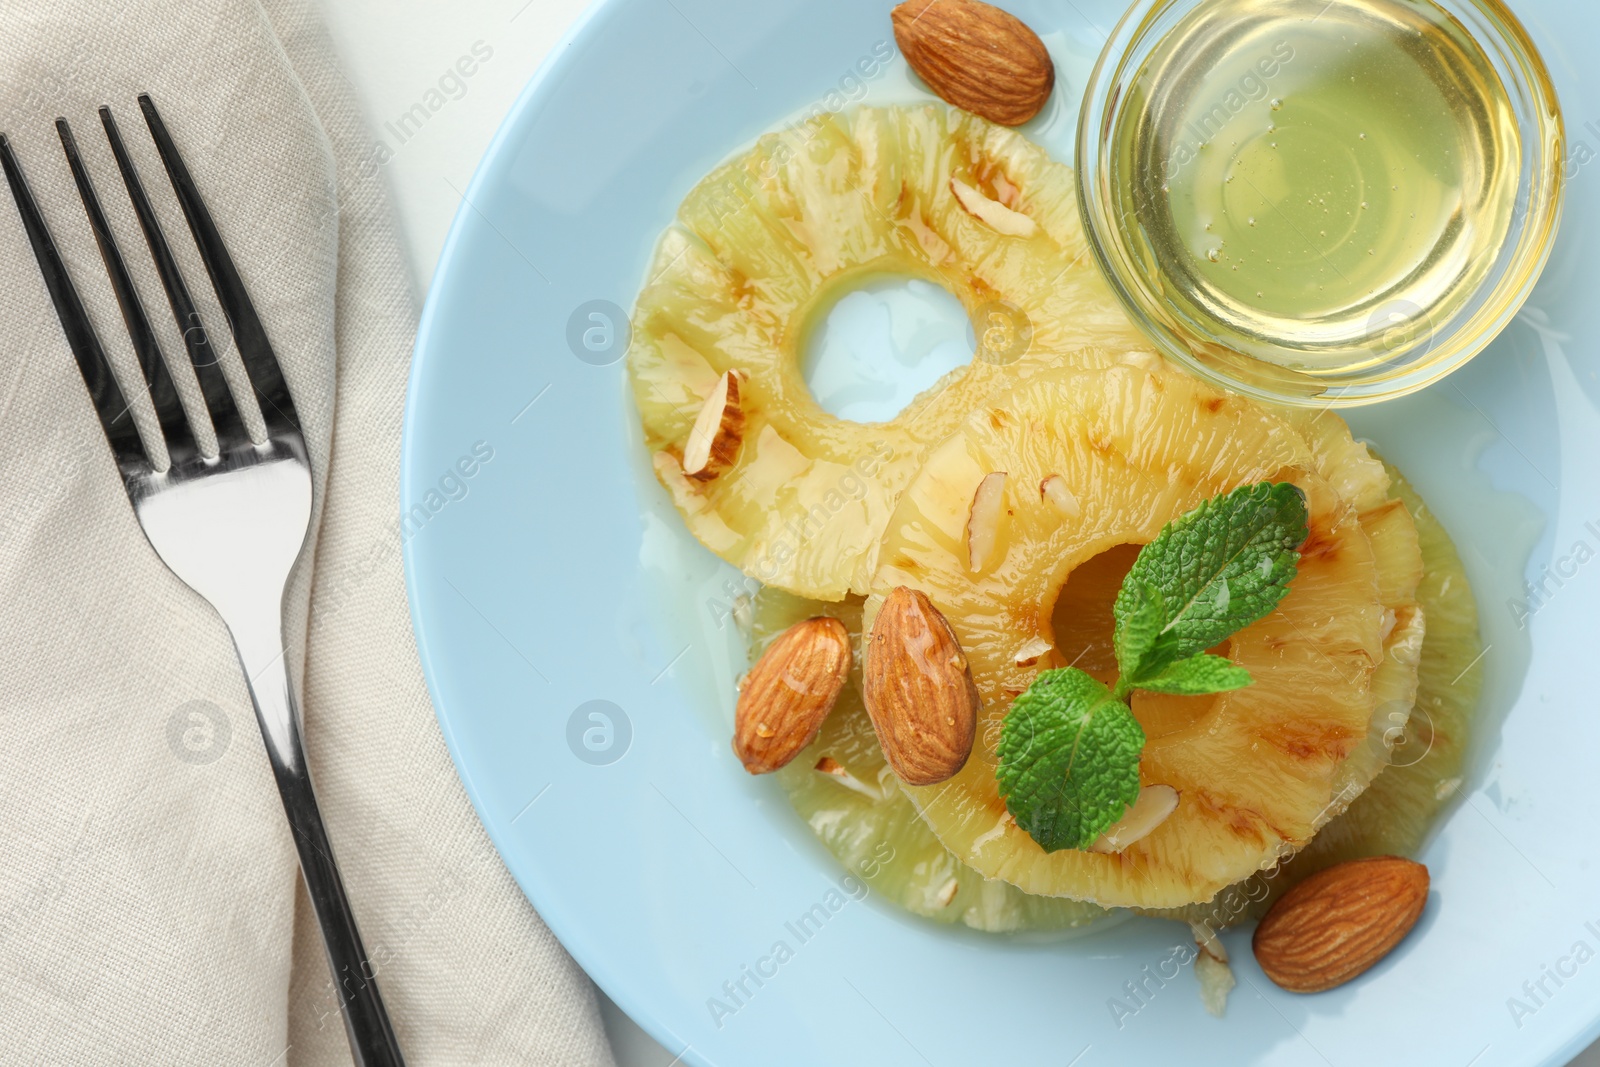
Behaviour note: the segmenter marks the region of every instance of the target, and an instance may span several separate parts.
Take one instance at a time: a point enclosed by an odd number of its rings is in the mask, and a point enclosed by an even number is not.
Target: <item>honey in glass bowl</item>
[[[1482,346],[1522,300],[1547,252],[1559,190],[1559,125],[1552,92],[1542,107],[1550,126],[1528,121],[1528,74],[1444,6],[1431,0],[1205,0],[1136,4],[1116,36],[1129,48],[1117,70],[1110,45],[1093,80],[1115,92],[1097,103],[1091,82],[1080,139],[1086,220],[1102,266],[1135,316],[1164,346],[1235,386],[1281,399],[1359,403],[1387,395],[1399,380],[1423,385],[1436,361],[1452,365]],[[1534,82],[1549,84],[1532,48]],[[1549,232],[1527,233],[1530,215]]]

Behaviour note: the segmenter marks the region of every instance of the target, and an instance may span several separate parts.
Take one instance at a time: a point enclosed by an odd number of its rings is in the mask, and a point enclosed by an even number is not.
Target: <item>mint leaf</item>
[[[1126,704],[1114,698],[1108,688],[1080,669],[1068,668],[1040,672],[1029,689],[1014,701],[1005,719],[999,744],[997,778],[1011,816],[1047,851],[1087,848],[1135,802],[1140,792],[1139,757],[1146,737]]]
[[[1149,582],[1131,582],[1125,581],[1117,601],[1118,609],[1123,606],[1123,594],[1127,595],[1127,610],[1115,612],[1113,639],[1119,670],[1124,678],[1131,676],[1150,654],[1168,621],[1165,601],[1158,589]],[[1117,696],[1126,696],[1126,688],[1119,684]]]
[[[1155,539],[1140,551],[1113,605],[1121,690],[1142,686],[1170,664],[1196,655],[1271,612],[1287,593],[1287,586],[1297,572],[1298,548],[1308,536],[1305,498],[1291,483],[1257,483],[1209,500],[1167,525]],[[1161,598],[1165,619],[1154,639],[1146,639],[1152,589]]]
[[[1252,680],[1247,670],[1220,656],[1203,653],[1167,665],[1159,674],[1139,681],[1138,688],[1153,692],[1177,695],[1201,695],[1235,690],[1250,685]]]

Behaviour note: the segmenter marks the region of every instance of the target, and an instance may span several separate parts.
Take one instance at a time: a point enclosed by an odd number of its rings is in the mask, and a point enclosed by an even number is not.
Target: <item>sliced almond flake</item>
[[[1029,639],[1018,648],[1014,661],[1016,666],[1025,667],[1034,665],[1046,654],[1054,648],[1053,642],[1045,638],[1037,636]]]
[[[1080,518],[1082,511],[1081,504],[1067,486],[1064,478],[1056,473],[1046,477],[1041,483],[1040,488],[1041,498],[1064,516],[1070,518]]]
[[[1001,523],[1004,513],[1004,492],[1007,473],[1002,471],[989,473],[980,482],[974,494],[967,526],[969,569],[978,573],[990,560],[999,537]]]
[[[720,377],[703,403],[684,445],[682,466],[686,476],[699,480],[713,479],[736,460],[744,429],[744,417],[740,399],[740,388],[737,372],[730,370]]]
[[[1196,942],[1195,972],[1203,1005],[1208,1014],[1221,1018],[1225,1012],[1227,997],[1237,982],[1229,964],[1228,954],[1216,932],[1207,924],[1190,922],[1190,926]]]
[[[882,793],[858,779],[832,757],[824,756],[815,765],[815,771],[834,778],[839,784],[875,801],[883,800]]]
[[[1031,237],[1036,233],[1038,226],[1032,218],[1008,207],[952,176],[949,185],[957,200],[965,210],[997,232],[1008,236],[1021,237]]]
[[[1142,787],[1138,798],[1122,817],[1102,834],[1090,847],[1090,851],[1098,853],[1114,853],[1121,852],[1153,831],[1170,816],[1178,805],[1179,793],[1170,785],[1158,784]]]
[[[1189,924],[1196,943],[1197,949],[1203,954],[1223,963],[1227,963],[1229,959],[1226,949],[1221,942],[1215,930],[1205,923],[1191,921]]]
[[[1208,1013],[1221,1019],[1225,1013],[1228,996],[1237,983],[1225,954],[1220,960],[1202,949],[1197,955],[1195,961],[1195,973],[1200,989],[1200,994],[1203,1006]]]

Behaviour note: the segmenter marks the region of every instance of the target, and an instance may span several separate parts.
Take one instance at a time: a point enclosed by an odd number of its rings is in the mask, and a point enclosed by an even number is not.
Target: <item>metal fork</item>
[[[301,739],[300,717],[285,661],[281,611],[285,585],[306,538],[312,507],[311,468],[291,397],[270,343],[210,213],[148,94],[139,96],[140,106],[240,353],[266,428],[266,440],[253,442],[109,109],[101,107],[100,118],[190,356],[218,444],[217,455],[204,455],[65,119],[57,119],[58,133],[134,347],[170,460],[158,470],[144,447],[122,390],[6,138],[0,133],[0,162],[56,310],[113,454],[135,514],[155,552],[178,577],[213,605],[230,631],[249,689],[328,955],[354,1060],[361,1067],[399,1067],[403,1060],[339,875],[314,794]]]

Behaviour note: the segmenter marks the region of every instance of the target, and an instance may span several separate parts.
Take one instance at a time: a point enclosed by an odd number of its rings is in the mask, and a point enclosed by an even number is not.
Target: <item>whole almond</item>
[[[832,617],[816,617],[795,624],[774,639],[743,680],[737,703],[733,749],[747,771],[753,774],[769,773],[786,765],[814,740],[849,676],[851,661],[850,639],[843,623]]]
[[[1410,931],[1422,911],[1430,885],[1427,867],[1402,857],[1386,856],[1348,861],[1320,871],[1293,887],[1275,904],[1259,924],[1253,938],[1253,951],[1264,973],[1279,986],[1291,992],[1312,993],[1334,988],[1360,975],[1389,953]]]
[[[863,698],[888,765],[904,783],[915,786],[935,785],[952,777],[965,765],[974,741],[979,698],[964,651],[945,618],[922,592],[902,586],[890,591],[875,619],[864,653]]]
[[[894,36],[909,65],[939,98],[1000,125],[1016,126],[1037,115],[1049,97],[1054,85],[1054,65],[1041,39],[1016,17],[980,0],[908,0],[894,8],[891,14]]]

